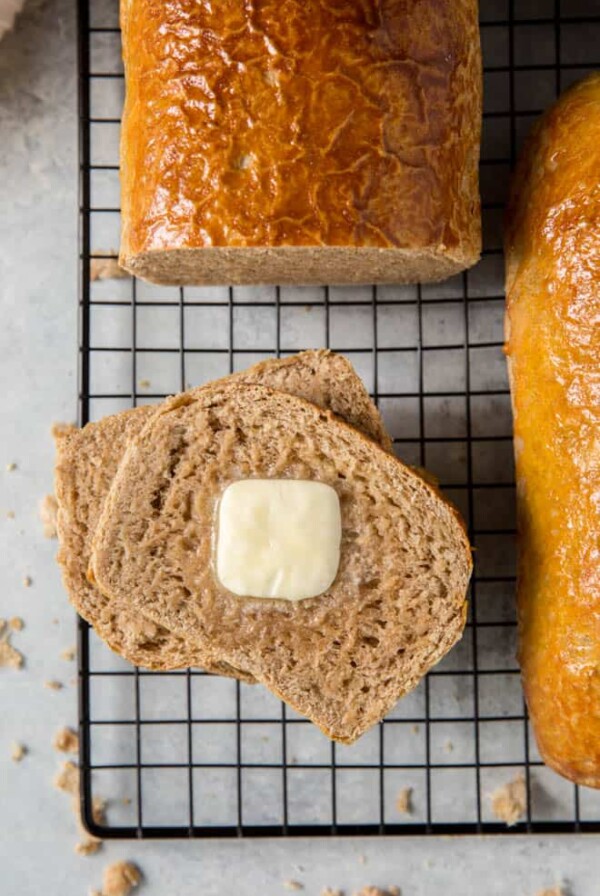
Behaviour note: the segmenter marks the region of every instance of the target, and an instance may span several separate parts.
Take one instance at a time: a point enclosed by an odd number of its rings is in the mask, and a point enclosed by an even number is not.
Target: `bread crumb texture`
[[[93,254],[99,256],[107,256],[105,257],[98,257],[90,259],[90,280],[93,281],[109,279],[124,279],[130,276],[124,269],[120,267],[116,257],[111,257],[119,254],[114,250],[105,251],[99,250],[95,250]]]
[[[131,862],[120,861],[106,867],[104,871],[103,882],[102,896],[128,896],[133,888],[137,887],[142,878],[140,870]]]
[[[81,820],[80,811],[80,807],[78,799],[73,799],[72,806],[78,825],[82,839],[75,844],[74,850],[77,854],[85,857],[95,854],[103,845],[102,839],[89,833],[84,827]],[[99,797],[95,796],[92,802],[92,818],[96,824],[103,824],[105,820],[106,801]]]
[[[556,886],[551,888],[538,891],[537,896],[567,896],[566,892],[562,886]]]
[[[9,622],[10,628],[14,631],[21,631],[24,627],[24,621],[19,617],[12,617]]]
[[[339,889],[329,888],[331,887],[326,887],[321,890],[320,896],[345,896],[344,891]]]
[[[12,472],[16,470],[17,468],[17,464],[13,462],[11,462],[6,465],[6,471],[8,472]]]
[[[77,796],[79,792],[79,768],[75,763],[69,760],[62,763],[59,771],[54,779],[54,786],[58,789],[73,796]]]
[[[286,880],[283,884],[284,888],[288,890],[295,891],[299,891],[304,889],[304,885],[300,882],[295,880]]]
[[[66,661],[73,661],[76,654],[76,649],[74,645],[70,647],[66,648],[62,651],[61,650],[60,658]]]
[[[392,885],[385,889],[380,888],[376,886],[369,885],[364,887],[360,890],[355,892],[352,896],[401,896],[401,891],[396,885]]]
[[[78,753],[79,749],[79,740],[78,735],[72,728],[65,727],[57,731],[52,744],[57,751],[65,753]]]
[[[397,795],[396,800],[396,809],[401,814],[412,814],[413,810],[412,799],[413,788],[408,787],[400,790]]]
[[[42,498],[39,507],[39,516],[42,523],[44,537],[51,539],[57,537],[57,514],[58,506],[56,498],[53,494],[48,494]]]
[[[525,779],[523,775],[519,775],[511,781],[495,790],[490,796],[492,807],[492,811],[496,818],[504,822],[510,827],[515,825],[524,814],[527,806],[527,797]]]
[[[11,668],[18,669],[23,667],[24,663],[24,656],[11,643],[11,630],[15,630],[13,624],[14,620],[10,620],[10,629],[7,625],[6,620],[0,618],[0,668]]]
[[[61,690],[63,688],[63,684],[56,680],[45,680],[44,683],[44,688],[55,691]]]
[[[13,742],[11,746],[11,759],[15,762],[21,762],[28,752],[26,746],[22,744],[17,742]]]
[[[23,586],[27,588],[32,587],[30,586],[34,583],[31,577],[27,575],[28,576],[24,576],[23,581]]]

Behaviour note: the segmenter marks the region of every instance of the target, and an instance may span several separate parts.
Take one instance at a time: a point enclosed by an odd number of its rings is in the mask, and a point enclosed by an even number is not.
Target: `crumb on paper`
[[[141,878],[141,874],[137,866],[129,862],[120,861],[106,867],[103,876],[103,885],[102,892],[103,896],[128,896],[132,889],[140,884]]]
[[[54,680],[45,680],[44,683],[44,687],[49,690],[58,691],[62,689],[64,685],[60,681]]]
[[[66,648],[60,653],[60,659],[67,661],[73,661],[76,654],[76,649],[74,645],[70,647]]]
[[[344,891],[336,888],[324,887],[321,891],[320,896],[344,896]]]
[[[447,740],[444,745],[444,748],[447,753],[452,753],[454,750],[454,745],[452,741],[451,740]]]
[[[9,620],[9,624],[10,628],[14,631],[21,631],[24,627],[24,622],[22,618],[14,616]]]
[[[73,799],[73,810],[76,816],[82,839],[76,843],[74,849],[77,854],[85,857],[97,853],[103,845],[102,839],[88,832],[84,827],[81,820],[79,804],[78,799]],[[106,801],[99,797],[95,796],[92,801],[92,815],[93,821],[97,824],[101,824],[105,822],[105,817]]]
[[[17,465],[15,462],[11,462],[6,465],[6,471],[8,472],[12,472],[16,470],[17,469]]]
[[[419,733],[420,732],[420,728],[418,724],[413,724],[411,727],[411,733],[415,735]]]
[[[59,619],[55,617],[55,618],[52,619],[52,624],[54,625],[58,625],[59,623]]]
[[[128,272],[121,268],[116,257],[119,254],[114,250],[105,251],[99,250],[95,250],[93,254],[100,257],[90,258],[90,280],[93,281],[109,279],[125,279],[130,277]]]
[[[51,539],[57,537],[57,516],[58,504],[54,494],[47,494],[42,499],[39,506],[39,516],[42,523],[44,537]]]
[[[79,792],[79,767],[73,762],[69,760],[62,763],[59,771],[54,779],[54,786],[58,789],[73,796],[77,796]]]
[[[364,887],[360,890],[355,892],[352,896],[401,896],[401,891],[397,886],[393,885],[385,889],[370,885]]]
[[[299,891],[304,889],[304,885],[300,882],[296,880],[287,880],[283,882],[284,888],[291,891]]]
[[[56,732],[53,742],[54,749],[60,752],[77,754],[79,750],[79,739],[78,735],[72,728],[65,727]]]
[[[2,618],[0,618],[0,634],[5,630],[6,626],[6,620]]]
[[[22,583],[24,587],[28,588],[32,586],[33,582],[32,578],[27,575],[23,577]]]
[[[6,624],[3,619],[0,628],[0,668],[10,668],[19,669],[23,667],[24,663],[24,655],[11,644],[9,631],[6,628]]]
[[[6,513],[6,518],[11,520],[15,519],[15,512],[12,510],[8,510]]]
[[[151,381],[148,379],[144,378],[139,381],[139,387],[145,389],[147,389],[151,387]]]
[[[566,896],[565,891],[562,886],[555,886],[555,887],[544,889],[538,892],[535,896]]]
[[[21,762],[26,755],[28,751],[25,745],[18,742],[14,742],[11,746],[11,759],[15,762]]]
[[[121,800],[122,805],[125,806],[131,805],[132,801],[133,800],[129,797],[123,797]]]
[[[367,863],[367,857],[363,854],[359,854],[358,856],[358,860],[359,864],[364,865]]]
[[[413,811],[412,800],[413,787],[407,787],[400,790],[397,795],[395,804],[397,811],[401,814],[412,814]]]
[[[527,802],[525,779],[522,774],[516,777],[511,781],[495,790],[490,796],[492,804],[492,811],[496,818],[506,823],[507,826],[514,826],[525,813]]]

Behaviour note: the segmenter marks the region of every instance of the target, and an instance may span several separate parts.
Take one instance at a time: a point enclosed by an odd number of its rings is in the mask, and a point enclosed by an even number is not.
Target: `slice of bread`
[[[166,669],[197,665],[222,674],[234,674],[252,681],[252,678],[221,663],[214,665],[186,639],[153,622],[143,613],[132,613],[128,605],[117,601],[110,602],[87,580],[86,573],[90,558],[91,540],[107,493],[127,445],[156,411],[156,406],[145,406],[108,417],[82,428],[63,428],[55,433],[57,444],[56,485],[60,547],[58,558],[62,567],[64,583],[77,612],[91,624],[111,648],[135,664],[153,669]],[[380,417],[363,384],[346,358],[324,350],[302,352],[289,358],[264,361],[229,378],[232,382],[262,383],[303,397],[322,407],[329,408],[388,449],[392,446]]]
[[[390,454],[327,411],[298,398],[260,386],[218,383],[193,395],[187,393],[165,403],[129,445],[106,500],[93,541],[92,574],[104,594],[201,646],[213,659],[247,671],[336,740],[349,743],[383,717],[459,639],[465,623],[467,588],[472,565],[469,544],[457,513],[430,485]],[[342,539],[339,571],[333,584],[323,595],[297,602],[236,597],[221,587],[212,570],[214,509],[226,485],[244,478],[284,478],[317,480],[332,486],[339,496],[342,516]]]

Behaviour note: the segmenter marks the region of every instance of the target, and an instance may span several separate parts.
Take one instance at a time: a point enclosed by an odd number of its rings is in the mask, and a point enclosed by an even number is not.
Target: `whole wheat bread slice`
[[[253,680],[239,670],[233,670],[223,663],[212,664],[189,640],[171,632],[161,624],[154,623],[143,613],[132,613],[128,605],[117,601],[109,602],[86,577],[91,551],[91,540],[107,493],[127,445],[156,411],[156,406],[145,406],[107,417],[82,428],[62,428],[55,433],[57,445],[56,486],[60,548],[58,557],[67,591],[78,613],[90,623],[111,648],[134,664],[153,669],[166,669],[197,665],[219,673]],[[300,395],[320,406],[329,408],[388,449],[392,446],[378,411],[351,365],[344,357],[324,350],[304,352],[289,358],[264,361],[229,378],[233,382],[264,383],[274,388]]]
[[[202,646],[213,660],[244,669],[332,737],[348,744],[381,718],[459,638],[464,627],[471,560],[469,545],[457,513],[421,477],[329,412],[296,397],[259,386],[220,383],[194,394],[181,395],[164,404],[129,445],[107,497],[93,540],[92,569],[96,582],[105,594]],[[212,569],[212,531],[215,507],[224,488],[232,481],[253,477],[320,480],[338,492],[342,514],[341,562],[334,584],[321,596],[296,602],[235,597],[218,583]]]

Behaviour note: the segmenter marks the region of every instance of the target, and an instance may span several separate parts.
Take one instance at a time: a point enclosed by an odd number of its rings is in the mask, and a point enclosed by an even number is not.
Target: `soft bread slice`
[[[138,433],[156,411],[156,406],[145,406],[107,417],[82,428],[62,428],[55,433],[57,443],[56,486],[60,548],[58,558],[62,568],[64,584],[77,612],[91,624],[112,649],[136,665],[154,669],[167,669],[199,664],[210,671],[252,678],[219,662],[215,665],[187,639],[170,632],[163,625],[153,622],[143,613],[132,613],[129,607],[117,601],[109,602],[86,577],[91,551],[91,540],[107,493],[128,443]],[[346,358],[325,350],[303,352],[289,358],[264,361],[227,379],[240,383],[260,383],[301,396],[323,407],[329,408],[388,449],[392,446],[380,417],[363,384]]]
[[[298,398],[262,387],[220,383],[192,395],[182,395],[164,404],[129,445],[110,490],[93,540],[92,571],[102,592],[203,647],[215,659],[247,671],[336,740],[350,743],[385,715],[458,640],[465,624],[467,588],[471,570],[470,547],[457,513],[422,478],[331,413]],[[332,586],[321,596],[297,602],[236,597],[221,587],[212,570],[212,532],[215,507],[227,484],[246,478],[285,478],[318,480],[334,487],[340,499],[343,529],[339,572]]]

